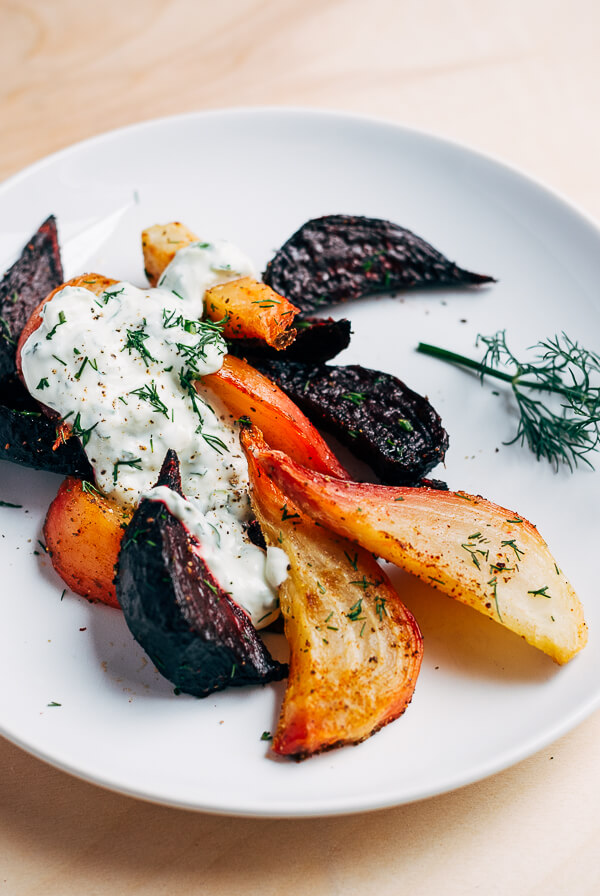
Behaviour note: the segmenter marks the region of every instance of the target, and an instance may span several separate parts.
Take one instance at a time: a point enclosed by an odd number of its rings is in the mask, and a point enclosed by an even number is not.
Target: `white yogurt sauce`
[[[250,259],[237,247],[228,241],[218,240],[209,243],[199,241],[186,246],[177,251],[173,260],[167,267],[159,279],[158,286],[184,296],[204,296],[205,290],[215,285],[246,276],[256,278],[256,272]]]
[[[287,555],[277,548],[265,552],[248,541],[243,525],[250,517],[247,467],[233,419],[219,400],[204,386],[194,389],[194,381],[221,368],[227,348],[218,326],[202,319],[205,290],[216,284],[255,274],[251,262],[232,243],[195,243],[178,251],[161,278],[158,289],[139,289],[128,283],[118,282],[98,297],[84,287],[65,287],[43,306],[41,324],[25,343],[21,356],[24,377],[30,393],[62,416],[80,438],[95,473],[97,488],[124,505],[135,506],[143,496],[163,501],[199,540],[202,555],[218,583],[249,613],[255,626],[268,624],[277,605],[277,588],[287,575]],[[183,491],[189,502],[167,489],[152,490],[168,448],[176,450],[180,461]]]

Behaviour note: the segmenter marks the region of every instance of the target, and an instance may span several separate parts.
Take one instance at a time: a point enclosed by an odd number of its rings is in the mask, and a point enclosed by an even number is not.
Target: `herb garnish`
[[[524,551],[518,547],[514,539],[509,540],[501,540],[501,547],[510,547],[514,552],[518,560],[522,559],[524,555]]]
[[[157,412],[162,414],[168,418],[169,416],[169,410],[165,403],[161,400],[154,380],[151,380],[151,382],[129,392],[128,394],[134,394],[151,405]]]
[[[356,571],[358,571],[357,565],[358,563],[358,554],[355,552],[352,558],[348,552],[344,551],[345,556],[352,568]]]
[[[494,577],[486,583],[492,588],[492,592],[498,618],[502,623],[502,617],[499,608],[497,594],[497,579],[498,578]]]
[[[290,519],[300,518],[300,514],[296,513],[289,513],[287,509],[287,503],[281,508],[282,514],[281,518],[283,522],[284,521]]]
[[[0,327],[3,332],[6,339],[9,343],[14,345],[16,340],[12,336],[11,329],[9,323],[2,317],[0,317]]]
[[[196,344],[175,343],[179,353],[184,359],[188,368],[194,372],[198,371],[199,361],[205,361],[207,357],[207,348],[214,345],[223,355],[227,349],[222,336],[222,325],[209,321],[188,321],[180,318],[183,329],[187,332],[200,336]]]
[[[360,587],[365,591],[371,586],[376,587],[381,584],[382,579],[374,582],[368,580],[364,574],[361,580],[354,580],[349,582],[349,584],[354,584]]]
[[[378,616],[381,622],[383,615],[388,615],[387,611],[386,606],[387,599],[379,596],[375,598],[375,608]]]
[[[87,429],[83,429],[81,425],[81,417],[80,412],[78,412],[72,425],[72,434],[80,439],[83,449],[89,441],[92,432],[98,424],[97,422]],[[63,417],[63,421],[67,419],[67,417]]]
[[[350,609],[345,615],[349,619],[352,621],[358,620],[361,616],[362,610],[362,605],[363,599],[361,596],[354,605]]]
[[[418,344],[417,351],[478,371],[482,381],[487,375],[510,383],[520,416],[517,431],[513,438],[505,444],[526,444],[538,459],[545,458],[557,468],[562,462],[572,471],[580,461],[593,468],[588,455],[600,447],[600,385],[597,381],[600,374],[600,355],[583,347],[564,333],[539,342],[530,348],[536,352],[531,361],[520,361],[507,346],[505,329],[490,336],[477,336],[486,348],[481,362],[438,347],[422,343]],[[541,392],[556,397],[553,406],[535,396]]]
[[[144,362],[148,367],[148,361],[152,361],[156,362],[157,359],[153,357],[145,345],[145,341],[149,338],[149,334],[145,332],[144,327],[142,326],[136,329],[128,329],[126,342],[121,352],[127,349],[130,356],[132,351],[137,351]]]
[[[203,418],[198,403],[199,398],[195,386],[195,382],[198,377],[196,373],[188,369],[181,369],[179,376],[180,384],[186,391],[191,401],[193,410],[199,418],[200,422],[200,430],[203,424]]]
[[[549,585],[536,590],[531,590],[526,593],[536,596],[542,596],[551,599],[551,595],[547,593]]]
[[[365,393],[349,392],[342,395],[342,398],[347,399],[359,407],[365,401],[367,397]]]
[[[118,290],[108,291],[110,290],[105,290],[102,296],[104,300],[104,304],[107,304],[109,300],[117,296],[121,295],[124,291],[125,286]],[[94,282],[93,280],[89,282]]]
[[[88,364],[97,372],[98,368],[97,362],[93,359],[91,359],[86,355],[83,360],[79,369],[75,375],[75,379],[79,380],[87,363]]]
[[[46,338],[47,340],[51,340],[55,334],[59,326],[66,324],[66,317],[65,312],[61,310],[58,317],[58,321],[52,329],[47,333]]]
[[[483,559],[487,561],[489,554],[488,550],[483,550],[475,545],[468,542],[460,545],[470,556],[473,563],[477,569],[481,569],[480,560],[476,555],[478,554],[483,557]]]
[[[225,451],[229,452],[228,446],[218,437],[214,435],[203,433],[201,433],[202,437],[206,442],[206,443],[220,454],[221,454]]]
[[[118,473],[118,468],[121,466],[128,466],[134,469],[138,470],[142,470],[142,462],[141,458],[136,458],[129,460],[119,460],[114,463],[113,468],[113,484],[117,485]]]

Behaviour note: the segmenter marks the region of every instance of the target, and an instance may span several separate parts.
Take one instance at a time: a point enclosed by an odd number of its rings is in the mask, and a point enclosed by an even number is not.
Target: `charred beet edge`
[[[16,346],[23,328],[33,311],[48,294],[63,282],[63,274],[54,215],[50,216],[41,226],[24,248],[19,258],[5,274],[0,283],[0,457],[32,468],[93,479],[92,470],[78,439],[71,439],[53,449],[57,436],[55,422],[41,412],[40,406],[29,394],[16,375]]]
[[[287,673],[287,667],[273,660],[244,611],[220,588],[198,552],[198,543],[161,502],[142,500],[125,533],[117,565],[116,592],[130,630],[163,675],[182,691],[201,697],[226,687],[261,683],[282,679]],[[171,450],[166,456],[157,485],[165,485],[182,495],[178,458]]]
[[[93,471],[78,439],[72,438],[52,449],[57,437],[56,423],[42,412],[38,403],[32,398],[17,377],[8,377],[0,382],[0,458],[36,469],[76,476],[93,481]]]
[[[254,357],[293,360],[309,363],[322,363],[333,358],[349,345],[351,333],[351,322],[346,319],[335,320],[331,318],[306,318],[295,321],[294,325],[297,331],[294,341],[285,349],[278,351],[260,340],[242,339],[229,340],[229,351],[237,357],[252,359]]]
[[[257,367],[291,397],[313,422],[332,433],[357,457],[369,464],[385,484],[410,485],[421,484],[422,477],[443,459],[448,445],[448,436],[437,413],[428,401],[392,375],[359,366],[306,365],[295,362],[266,361],[257,362]]]
[[[35,308],[48,294],[63,282],[63,273],[58,242],[55,217],[51,215],[41,226],[24,248],[19,258],[5,274],[0,282],[0,321],[1,325],[0,346],[0,378],[14,373],[16,369],[15,360],[17,342],[23,328]]]
[[[282,247],[268,264],[262,279],[266,283],[303,311],[310,311],[318,307],[355,299],[378,292],[387,292],[419,286],[470,286],[494,282],[494,278],[461,269],[421,238],[410,231],[386,220],[348,215],[329,215],[306,222]]]

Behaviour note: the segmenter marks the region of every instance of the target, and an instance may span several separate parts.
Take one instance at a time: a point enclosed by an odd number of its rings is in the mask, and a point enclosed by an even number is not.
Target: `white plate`
[[[133,641],[119,613],[66,594],[47,558],[35,552],[44,515],[59,478],[5,464],[0,467],[0,499],[25,505],[23,509],[1,508],[3,584],[0,611],[0,725],[4,736],[59,767],[113,789],[168,804],[211,811],[262,816],[294,816],[352,812],[402,803],[450,790],[500,770],[544,746],[582,720],[600,701],[600,660],[596,562],[600,476],[585,469],[557,473],[521,448],[502,446],[515,425],[508,403],[470,375],[414,353],[420,339],[473,354],[476,335],[505,327],[517,349],[564,330],[593,349],[600,345],[600,239],[597,229],[563,201],[516,172],[464,148],[388,124],[308,111],[261,109],[208,113],[151,122],[104,135],[48,158],[4,184],[0,190],[1,260],[5,266],[50,211],[58,218],[68,277],[86,270],[144,282],[138,232],[149,224],[178,218],[205,237],[224,236],[240,244],[262,266],[281,243],[308,217],[339,212],[385,217],[411,228],[465,267],[498,276],[499,284],[477,291],[435,291],[355,303],[334,312],[351,317],[356,336],[341,359],[394,372],[432,400],[441,413],[452,440],[445,469],[435,471],[453,487],[481,493],[535,521],[584,602],[591,638],[583,654],[562,669],[497,625],[398,573],[395,580],[425,633],[425,660],[413,702],[403,717],[360,746],[327,753],[300,764],[273,759],[260,735],[274,728],[284,685],[227,692],[202,701],[174,694]]]

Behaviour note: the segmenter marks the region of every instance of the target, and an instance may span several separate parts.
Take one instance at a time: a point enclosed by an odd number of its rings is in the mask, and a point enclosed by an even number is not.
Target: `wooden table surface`
[[[596,0],[313,0],[125,0],[84,4],[77,0],[0,0],[0,177],[6,177],[44,155],[90,135],[155,116],[218,107],[267,104],[318,106],[379,116],[453,138],[519,166],[600,219],[600,6]],[[598,712],[557,743],[493,778],[424,802],[365,815],[311,820],[259,821],[208,816],[147,804],[82,783],[0,740],[0,894],[246,894],[421,894],[597,894],[600,890],[600,763],[600,716]]]

